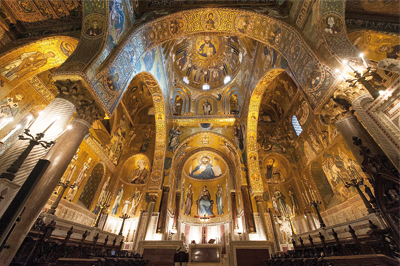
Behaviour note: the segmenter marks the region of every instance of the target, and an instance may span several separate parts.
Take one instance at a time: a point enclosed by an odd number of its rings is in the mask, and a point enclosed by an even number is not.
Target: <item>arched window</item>
[[[296,116],[294,114],[292,117],[292,122],[291,120],[293,128],[297,136],[299,136],[303,130]]]

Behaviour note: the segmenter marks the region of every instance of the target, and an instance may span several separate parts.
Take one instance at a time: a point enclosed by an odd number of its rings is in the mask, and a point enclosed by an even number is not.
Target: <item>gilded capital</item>
[[[335,99],[331,98],[328,102],[328,103],[324,105],[321,111],[321,119],[323,119],[328,123],[336,124],[337,123],[341,120],[345,118],[353,115],[351,110],[350,109],[349,110],[350,106],[345,100]],[[340,101],[342,101],[345,103],[340,103]],[[347,104],[349,106],[344,106]]]
[[[259,202],[263,202],[263,197],[261,195],[257,195],[254,197],[256,202],[258,203]]]
[[[334,92],[334,96],[332,96],[336,99],[341,99],[345,100],[350,103],[353,103],[355,99],[361,96],[361,95],[368,94],[368,92],[364,87],[363,85],[358,83],[353,87],[349,87],[347,83],[343,81],[343,83],[339,85],[338,89]]]
[[[158,193],[154,192],[149,192],[150,203],[151,202],[155,202],[158,196]]]
[[[58,93],[57,97],[62,98],[69,101],[75,105],[77,113],[76,118],[82,119],[91,124],[96,120],[104,117],[104,111],[97,103],[93,98],[90,92],[83,86],[81,81],[72,81],[68,79],[63,81],[57,81],[53,84],[58,88]]]

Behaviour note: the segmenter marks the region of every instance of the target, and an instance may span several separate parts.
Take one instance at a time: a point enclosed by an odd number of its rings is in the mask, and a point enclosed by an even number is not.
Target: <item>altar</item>
[[[193,265],[197,265],[218,266],[223,265],[222,250],[222,245],[220,244],[190,244],[189,247],[189,261],[188,266]]]

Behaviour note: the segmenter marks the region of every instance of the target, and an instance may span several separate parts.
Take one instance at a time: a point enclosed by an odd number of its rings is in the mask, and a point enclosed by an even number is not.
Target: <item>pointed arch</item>
[[[230,114],[230,100],[233,95],[236,94],[238,99],[238,106],[242,102],[238,87],[234,86],[235,87],[230,88],[225,94],[223,98],[224,108],[224,114]],[[237,111],[240,112],[240,110]]]
[[[150,178],[148,182],[148,186],[149,190],[155,190],[159,189],[162,181],[166,146],[166,121],[165,102],[163,94],[161,89],[157,81],[153,76],[153,75],[147,72],[142,72],[136,75],[146,84],[148,89],[152,96],[155,113],[155,136],[155,147],[153,163],[151,174]]]
[[[21,46],[13,49],[0,55],[0,78],[3,82],[2,88],[0,91],[0,99],[4,97],[9,92],[28,78],[50,69],[60,66],[73,52],[78,44],[78,40],[76,38],[65,36],[56,36],[52,37],[44,38]],[[25,60],[29,60],[37,62],[36,68],[27,68],[19,70],[16,68],[22,64]],[[16,70],[16,73],[11,73],[13,72],[5,67],[10,64],[14,62],[19,65],[11,70]]]
[[[263,191],[263,185],[259,165],[257,145],[257,135],[258,119],[261,101],[264,93],[267,88],[274,79],[276,77],[284,71],[283,69],[273,69],[266,73],[259,81],[255,87],[252,93],[249,103],[247,122],[246,147],[248,162],[249,181],[252,189],[252,193],[254,196],[258,195],[262,195]]]
[[[189,114],[190,106],[190,99],[185,90],[181,88],[175,88],[173,94],[172,102],[171,103],[171,107],[174,107],[176,102],[177,96],[179,96],[181,97],[183,101],[181,109],[181,115],[187,115]]]
[[[207,100],[212,102],[212,115],[216,115],[218,112],[217,100],[214,96],[210,95],[203,95],[205,96],[198,97],[195,102],[195,115],[204,115],[201,113],[202,107],[201,108],[200,105],[202,101],[207,101]]]

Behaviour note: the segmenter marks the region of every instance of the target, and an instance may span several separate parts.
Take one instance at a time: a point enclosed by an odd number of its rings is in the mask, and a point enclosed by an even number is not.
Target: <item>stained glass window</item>
[[[292,117],[292,125],[297,136],[299,136],[303,130],[296,116],[294,114]]]

